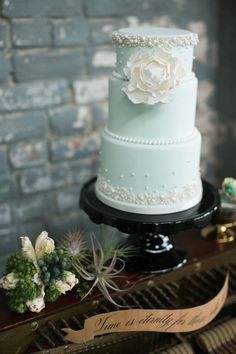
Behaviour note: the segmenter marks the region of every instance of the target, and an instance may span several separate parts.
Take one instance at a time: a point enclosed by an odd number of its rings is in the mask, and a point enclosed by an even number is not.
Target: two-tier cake
[[[197,88],[197,79],[192,71],[193,49],[198,40],[197,35],[190,32],[178,29],[156,28],[144,28],[127,28],[119,30],[113,33],[112,38],[116,48],[117,58],[117,65],[109,80],[109,121],[102,134],[101,143],[101,166],[95,188],[97,197],[104,203],[114,208],[128,212],[146,214],[161,214],[177,212],[191,208],[200,202],[202,195],[202,184],[199,171],[201,140],[201,136],[194,124],[195,120]]]

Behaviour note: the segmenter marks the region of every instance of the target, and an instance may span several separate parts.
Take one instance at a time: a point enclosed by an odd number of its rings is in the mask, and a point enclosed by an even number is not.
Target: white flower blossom
[[[40,292],[37,297],[32,300],[26,302],[28,309],[32,312],[39,312],[45,307],[44,296],[45,296],[44,287],[41,279],[40,278],[39,269],[37,261],[41,259],[45,254],[53,252],[55,248],[54,240],[49,237],[47,232],[45,230],[37,237],[34,248],[30,240],[27,236],[21,237],[22,253],[25,257],[33,262],[36,268],[36,271],[32,279],[33,282],[37,284],[40,288]]]
[[[43,231],[37,238],[35,244],[35,251],[37,260],[38,260],[44,256],[45,254],[53,252],[55,248],[54,241],[53,239],[49,237],[47,232],[45,231]]]
[[[63,280],[59,280],[55,283],[57,290],[63,294],[64,294],[68,291],[72,290],[73,287],[79,282],[75,275],[75,274],[71,273],[73,272],[68,271],[64,271],[63,274]]]
[[[12,272],[8,274],[7,275],[0,278],[0,288],[2,288],[6,290],[14,289],[15,288],[18,281],[18,279],[15,273]]]
[[[153,105],[159,102],[166,103],[168,102],[171,90],[177,85],[185,75],[185,73],[182,64],[178,58],[174,57],[169,53],[159,48],[158,48],[154,54],[142,53],[137,53],[131,56],[126,65],[124,72],[129,82],[122,88],[122,90],[134,104],[144,103],[149,105]]]
[[[34,248],[30,240],[27,236],[22,236],[24,237],[20,237],[21,241],[22,250],[22,254],[28,259],[32,261],[33,261],[34,265],[36,262],[36,256]]]
[[[43,231],[37,238],[35,244],[35,249],[33,246],[30,240],[27,236],[21,237],[22,250],[22,254],[27,258],[31,260],[36,264],[38,260],[44,256],[45,254],[53,252],[55,248],[54,241],[53,239],[49,237],[47,232]]]
[[[44,296],[45,296],[44,288],[42,286],[40,293],[37,297],[32,300],[26,302],[26,304],[28,308],[31,312],[39,312],[44,308],[45,308]]]

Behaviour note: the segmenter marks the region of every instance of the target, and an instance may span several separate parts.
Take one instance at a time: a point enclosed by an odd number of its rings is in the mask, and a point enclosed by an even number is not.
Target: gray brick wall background
[[[72,227],[87,228],[88,220],[78,209],[78,198],[80,189],[85,181],[96,174],[100,131],[107,119],[108,77],[115,63],[115,57],[109,35],[111,31],[125,26],[150,25],[185,28],[199,33],[200,43],[196,49],[194,69],[199,79],[199,86],[197,124],[203,135],[202,155],[202,175],[213,183],[219,183],[223,175],[221,161],[226,161],[224,151],[231,150],[236,129],[232,129],[234,114],[232,110],[233,100],[226,95],[224,101],[224,120],[220,116],[218,83],[220,75],[219,64],[219,30],[220,22],[231,16],[231,11],[221,12],[220,0],[63,0],[1,0],[0,36],[0,267],[2,266],[8,253],[17,249],[19,235],[28,235],[33,238],[43,229],[49,230],[54,238]],[[226,61],[225,61],[230,89],[235,86]],[[225,124],[225,115],[231,102],[229,126]],[[235,161],[226,172],[235,173]],[[230,25],[226,30],[233,36]]]

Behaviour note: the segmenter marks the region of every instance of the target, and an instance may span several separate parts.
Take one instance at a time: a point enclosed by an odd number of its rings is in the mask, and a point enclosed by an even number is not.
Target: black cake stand
[[[81,191],[80,198],[80,208],[85,211],[92,221],[97,224],[105,224],[116,228],[120,231],[129,235],[129,242],[140,250],[138,255],[129,259],[127,264],[129,268],[138,271],[152,273],[161,273],[176,269],[185,264],[187,260],[187,256],[185,250],[173,246],[168,236],[179,231],[194,228],[202,228],[208,225],[212,218],[219,210],[220,202],[220,198],[217,189],[207,182],[203,180],[203,196],[201,202],[194,207],[182,212],[159,215],[149,215],[126,212],[110,207],[103,203],[96,197],[95,188],[96,177],[84,184],[84,186]]]

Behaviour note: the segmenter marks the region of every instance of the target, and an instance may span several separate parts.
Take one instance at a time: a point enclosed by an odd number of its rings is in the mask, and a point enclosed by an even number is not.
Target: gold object
[[[221,243],[219,244],[233,242],[235,239],[236,235],[236,231],[233,230],[234,227],[236,227],[236,221],[233,221],[235,222],[221,224],[211,225],[210,225],[206,227],[201,230],[201,235],[205,238],[207,238],[214,237],[217,243]]]

